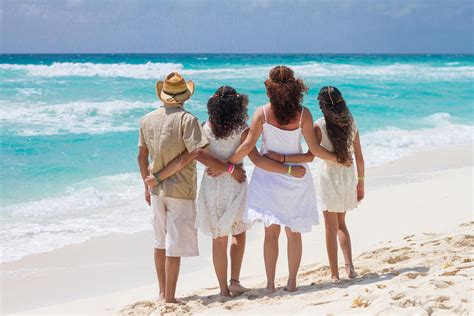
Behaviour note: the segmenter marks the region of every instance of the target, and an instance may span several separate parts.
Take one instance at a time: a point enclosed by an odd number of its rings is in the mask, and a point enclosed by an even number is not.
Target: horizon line
[[[158,52],[154,53],[148,52],[66,52],[62,53],[58,52],[36,52],[32,53],[20,52],[12,52],[8,53],[0,52],[0,56],[5,55],[410,55],[414,56],[427,55],[474,55],[474,52],[439,53],[441,52],[432,53],[428,52],[412,53],[396,52],[398,53],[380,53],[382,52],[374,53],[326,53],[310,52],[288,53],[256,52],[232,53],[234,52],[222,52],[218,53],[214,52],[210,53],[200,52],[172,53],[174,52]]]

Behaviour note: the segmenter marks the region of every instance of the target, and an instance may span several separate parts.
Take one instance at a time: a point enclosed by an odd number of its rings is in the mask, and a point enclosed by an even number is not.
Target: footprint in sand
[[[431,284],[436,288],[447,288],[455,284],[451,281],[439,280],[432,280],[434,279],[430,280],[430,284]]]
[[[466,234],[467,235],[463,235],[455,239],[457,240],[453,243],[455,247],[461,248],[462,247],[471,247],[471,249],[474,245],[474,235],[470,235]]]
[[[363,276],[361,273],[362,277],[362,278],[367,279],[375,279],[380,278],[380,275],[379,274],[374,272],[370,272],[370,273],[363,274]]]
[[[407,296],[406,295],[406,294],[402,292],[396,292],[391,294],[391,299],[394,300],[399,300]]]
[[[224,308],[228,310],[235,310],[242,306],[244,304],[241,302],[231,302],[233,303],[228,303],[224,304]]]
[[[151,316],[155,315],[162,315],[172,313],[176,315],[181,315],[188,314],[191,312],[191,308],[189,306],[173,304],[165,304],[165,305],[159,308],[159,312],[158,310],[154,312]]]
[[[385,260],[383,261],[390,264],[395,264],[399,262],[405,261],[409,259],[411,259],[412,258],[406,255],[400,255],[396,256],[391,256]]]
[[[398,248],[390,250],[390,253],[398,252],[403,251],[409,252],[413,252],[413,250],[409,247],[401,247],[403,248]]]
[[[407,298],[405,299],[400,301],[400,304],[399,302],[398,306],[406,308],[409,307],[416,306],[416,302],[414,300]]]
[[[130,305],[127,306],[123,309],[120,312],[121,315],[147,315],[157,309],[157,303],[152,301],[144,300],[146,301],[139,301]]]
[[[443,272],[440,276],[453,276],[457,274],[460,270],[458,269],[453,269],[455,270],[447,271]]]
[[[415,279],[419,276],[426,276],[427,274],[428,273],[420,272],[406,272],[408,273],[404,273],[402,277],[405,281],[407,280],[411,280]]]

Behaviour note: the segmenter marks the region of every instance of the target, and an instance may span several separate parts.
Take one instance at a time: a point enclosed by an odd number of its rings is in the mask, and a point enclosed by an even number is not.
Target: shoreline
[[[110,313],[119,311],[126,305],[138,300],[151,299],[156,290],[152,253],[152,237],[151,230],[131,234],[119,233],[106,235],[44,253],[29,255],[19,260],[2,263],[2,311],[6,313],[17,312],[66,312],[74,309],[80,312],[95,312]],[[399,240],[407,235],[417,233],[444,233],[458,225],[472,220],[472,181],[473,152],[472,143],[461,145],[451,145],[420,151],[381,166],[368,168],[366,174],[366,200],[359,208],[348,214],[349,228],[353,237],[353,247],[354,257],[388,240]],[[200,234],[200,257],[184,259],[177,292],[179,297],[204,288],[215,288],[217,283],[210,262],[210,240]],[[250,229],[247,240],[247,249],[242,272],[244,285],[264,281],[263,261],[261,261],[262,227],[261,223]],[[412,214],[413,218],[421,221],[407,221],[393,216],[393,222],[401,225],[398,230],[393,227],[373,227],[371,236],[367,236],[367,221],[376,226],[395,214],[382,212],[383,201],[392,200],[394,196],[412,194],[417,192],[423,197],[415,198],[413,207],[419,208],[422,214]],[[323,234],[324,227],[320,225],[314,228],[312,233],[303,235],[303,256],[302,267],[317,263],[326,264]],[[280,240],[281,248],[277,271],[278,278],[286,274],[286,246],[282,236]],[[460,204],[464,206],[464,210],[456,210],[446,215],[446,207]],[[428,222],[422,222],[422,216],[430,213],[428,206],[436,210]],[[398,200],[385,207],[393,211],[402,202]],[[441,198],[437,203],[423,198]],[[411,214],[406,210],[401,210],[401,216]],[[192,276],[193,284],[185,281]],[[457,192],[448,191],[456,186]],[[426,192],[425,188],[431,188],[431,192]],[[71,289],[66,293],[60,289]],[[351,214],[361,212],[360,216]],[[436,196],[436,191],[443,196]],[[469,213],[465,207],[470,207]]]
[[[444,146],[433,146],[417,149],[397,159],[385,162],[379,165],[366,167],[366,172],[371,173],[367,176],[366,183],[366,188],[372,188],[381,185],[385,186],[395,184],[420,180],[418,173],[431,172],[438,170],[443,170],[452,168],[469,167],[474,160],[474,143],[467,143],[443,145]],[[151,230],[149,229],[137,230],[131,232],[111,232],[89,237],[88,239],[70,243],[60,247],[44,251],[34,252],[12,260],[2,261],[0,255],[0,264],[8,264],[20,261],[31,256],[49,253],[72,246],[95,240],[99,240],[108,236],[121,235],[121,234],[128,235],[143,233]],[[457,151],[470,146],[473,147],[470,161],[464,155],[457,155]],[[411,164],[413,155],[425,160],[428,164]],[[247,157],[246,160],[247,170],[253,170],[253,165]],[[433,152],[441,156],[441,160],[431,161]],[[316,167],[314,162],[309,164],[312,172],[316,173]],[[200,164],[198,167],[198,182],[200,181],[202,170],[199,170]],[[398,169],[403,170],[403,173],[398,174]],[[412,177],[409,173],[416,173]]]

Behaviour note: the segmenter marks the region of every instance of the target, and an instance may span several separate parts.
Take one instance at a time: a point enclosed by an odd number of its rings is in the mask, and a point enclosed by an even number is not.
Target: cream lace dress
[[[239,234],[245,231],[249,226],[242,221],[242,215],[246,208],[247,198],[247,182],[239,183],[228,173],[224,173],[217,177],[210,177],[205,172],[202,178],[197,204],[198,208],[195,227],[205,234],[214,237],[212,238]],[[205,133],[210,143],[207,148],[214,157],[224,160],[227,160],[241,144],[241,135],[247,128],[243,128],[224,139],[217,139],[214,135],[207,121],[203,127]]]
[[[357,179],[355,167],[355,163],[350,167],[345,167],[337,163],[324,160],[320,160],[317,165],[316,182],[318,202],[318,209],[322,211],[341,212],[350,211],[358,206],[356,187],[357,187]],[[329,151],[334,153],[334,147],[328,135],[326,127],[326,123],[324,118],[320,118],[314,123],[320,128],[322,135],[321,145]],[[351,137],[353,142],[357,132],[357,126],[354,120]],[[349,150],[352,157],[354,151],[352,143]]]

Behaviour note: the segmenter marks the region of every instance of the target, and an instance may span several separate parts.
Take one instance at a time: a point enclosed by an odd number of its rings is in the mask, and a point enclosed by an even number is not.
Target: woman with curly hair
[[[355,156],[357,171],[357,179],[354,166],[346,168],[332,162],[322,161],[319,165],[319,171],[316,178],[318,183],[318,207],[324,211],[326,234],[326,243],[331,272],[331,279],[333,283],[339,283],[337,252],[337,238],[344,256],[346,272],[349,278],[357,277],[353,266],[350,236],[345,221],[346,211],[350,211],[358,206],[358,202],[364,198],[364,161],[357,126],[339,90],[332,86],[322,87],[318,97],[320,108],[324,116],[315,122],[314,129],[317,140],[323,147],[337,155],[339,161],[351,160],[353,155]],[[307,154],[287,156],[272,153],[268,156],[278,161],[311,162],[315,157],[309,152]]]
[[[264,256],[267,279],[267,292],[275,291],[275,273],[278,254],[278,242],[281,226],[285,226],[288,243],[288,259],[289,273],[286,291],[297,291],[296,278],[302,255],[301,233],[311,231],[312,225],[318,223],[316,200],[312,174],[308,171],[304,177],[298,179],[287,175],[269,172],[256,166],[249,187],[248,207],[245,216],[246,222],[262,221],[265,226]],[[302,106],[303,96],[308,91],[302,80],[295,78],[292,70],[284,66],[277,66],[271,70],[265,84],[270,103],[256,110],[247,138],[228,161],[237,162],[252,151],[258,139],[262,135],[262,141],[261,154],[272,151],[287,155],[302,153],[301,138],[304,137],[312,154],[336,162],[337,156],[321,147],[313,131],[311,113]],[[283,161],[287,167],[288,175],[299,165]]]
[[[242,217],[246,207],[247,199],[247,181],[236,181],[234,174],[237,170],[242,168],[242,158],[233,164],[228,163],[227,172],[219,171],[215,169],[207,169],[202,178],[197,204],[198,208],[195,227],[213,238],[212,249],[214,266],[220,287],[220,295],[227,296],[244,292],[248,290],[240,285],[239,277],[245,248],[246,234],[249,225],[243,222]],[[246,95],[239,94],[233,87],[223,86],[218,89],[207,102],[209,120],[203,124],[203,130],[209,141],[209,145],[205,150],[205,155],[213,157],[221,161],[226,161],[247,137],[248,131],[247,120],[248,116],[247,111],[248,99]],[[287,174],[287,169],[285,165],[264,157],[262,157],[255,148],[250,152],[249,157],[255,165],[271,172]],[[230,260],[231,271],[230,284],[227,284],[228,258],[227,249],[229,235],[231,235]],[[296,178],[305,176],[306,168],[300,167],[292,169],[291,176]],[[168,168],[175,168],[173,162],[159,174],[168,176]]]

